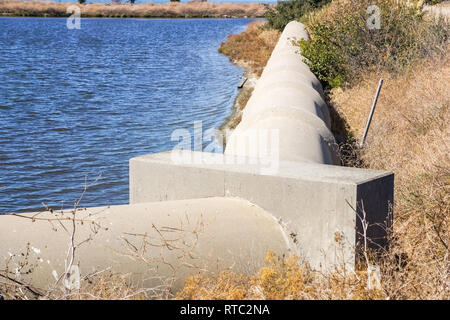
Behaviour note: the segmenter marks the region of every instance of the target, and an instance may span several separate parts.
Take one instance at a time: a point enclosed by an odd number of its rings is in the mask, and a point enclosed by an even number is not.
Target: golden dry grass
[[[130,284],[126,277],[119,275],[115,275],[108,273],[110,274],[102,274],[92,281],[92,280],[78,290],[74,290],[68,297],[55,297],[52,299],[60,299],[62,298],[74,300],[143,300],[149,298],[146,291]]]
[[[48,296],[35,297],[22,287],[17,285],[0,285],[0,293],[8,300],[29,300],[31,297],[39,300],[136,300],[163,299],[167,296],[161,290],[157,290],[141,287],[132,283],[127,275],[112,274],[107,272],[99,275],[90,279],[85,279],[79,289],[73,289],[68,293],[60,288],[48,293]]]
[[[247,30],[241,33],[228,36],[226,41],[220,44],[219,52],[228,56],[233,63],[243,64],[247,66],[251,72],[259,76],[267,62],[279,38],[279,32],[274,30],[268,30],[264,28],[265,22],[258,21],[260,22],[253,22],[248,25]]]
[[[80,7],[82,17],[137,17],[141,18],[164,17],[178,18],[193,17],[222,17],[226,16],[231,17],[262,17],[266,10],[262,4],[254,3],[226,3],[192,2],[185,3],[177,2],[169,2],[160,4],[148,3],[132,5],[128,3],[118,4],[89,3],[80,5],[75,3],[59,3],[53,2],[0,0],[0,15],[19,16],[51,16],[61,17],[70,16],[66,12],[67,8],[72,5],[76,5]]]
[[[361,271],[354,273],[345,273],[341,270],[328,276],[312,270],[306,265],[299,266],[298,257],[294,255],[285,259],[276,256],[273,252],[269,251],[266,258],[266,266],[261,268],[258,273],[252,276],[239,275],[229,271],[224,271],[214,278],[208,278],[198,275],[192,276],[188,278],[184,287],[177,295],[177,299],[212,300],[218,299],[223,300],[249,299],[256,300],[281,300],[344,299],[376,299],[385,297],[382,290],[367,290],[367,272]]]

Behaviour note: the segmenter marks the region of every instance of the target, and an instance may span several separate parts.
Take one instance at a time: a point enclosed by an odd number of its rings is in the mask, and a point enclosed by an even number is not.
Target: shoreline
[[[241,16],[226,17],[210,16],[192,16],[186,17],[176,16],[172,17],[166,16],[153,16],[149,17],[131,16],[118,17],[116,16],[83,16],[82,14],[81,18],[84,19],[149,19],[147,20],[156,19],[176,20],[193,19],[200,19],[198,20],[205,19],[260,19],[263,17]],[[0,18],[45,18],[52,19],[50,18],[61,19],[66,19],[70,16],[50,16],[38,15],[34,16],[30,15],[27,16],[15,15],[0,14]]]
[[[225,140],[226,138],[226,131],[230,131],[234,130],[241,120],[243,110],[251,96],[255,86],[279,38],[279,33],[273,30],[268,30],[264,29],[265,21],[256,21],[248,23],[246,30],[238,34],[233,34],[228,36],[225,42],[221,43],[218,52],[228,57],[233,64],[243,69],[243,79],[247,79],[235,98],[233,105],[231,114],[227,117],[219,128]]]
[[[29,1],[25,2],[12,0],[12,1],[0,1],[0,17],[69,17],[75,13],[74,6],[80,9],[81,18],[149,18],[258,18],[263,17],[267,9],[263,4],[257,3],[231,3],[189,2],[188,3],[172,2],[158,4],[152,3],[135,4],[123,3],[119,4],[89,3],[85,4],[73,3],[47,2]]]

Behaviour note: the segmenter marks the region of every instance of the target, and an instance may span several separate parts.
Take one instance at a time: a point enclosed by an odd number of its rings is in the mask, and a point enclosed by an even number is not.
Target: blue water
[[[81,19],[81,30],[67,29],[65,18],[0,18],[0,213],[39,210],[45,205],[56,208],[70,208],[82,192],[86,181],[91,184],[80,205],[85,206],[110,205],[128,203],[128,160],[132,157],[171,149],[178,142],[170,140],[172,131],[181,127],[193,132],[193,120],[202,121],[203,129],[219,127],[231,111],[243,70],[229,63],[229,59],[216,51],[228,34],[242,32],[251,19]]]

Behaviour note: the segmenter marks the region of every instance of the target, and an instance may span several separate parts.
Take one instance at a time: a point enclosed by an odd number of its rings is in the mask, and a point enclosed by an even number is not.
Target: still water
[[[187,129],[193,132],[193,121],[202,121],[203,130],[219,127],[231,111],[243,70],[229,63],[228,58],[216,52],[221,42],[225,40],[227,35],[243,31],[251,19],[82,19],[80,30],[67,28],[65,18],[0,18],[0,213],[29,211],[42,209],[44,205],[56,208],[70,208],[82,192],[86,181],[91,184],[80,205],[89,206],[123,204],[128,202],[128,160],[132,157],[171,149],[177,142],[171,140],[171,133],[176,129]]]

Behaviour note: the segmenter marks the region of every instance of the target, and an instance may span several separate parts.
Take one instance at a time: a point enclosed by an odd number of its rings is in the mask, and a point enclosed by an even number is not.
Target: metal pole
[[[372,119],[377,102],[379,94],[380,93],[383,82],[383,80],[384,79],[380,78],[379,84],[371,109],[365,128],[362,139],[360,144],[360,148],[362,148],[364,144]]]

